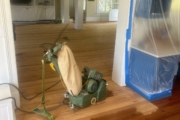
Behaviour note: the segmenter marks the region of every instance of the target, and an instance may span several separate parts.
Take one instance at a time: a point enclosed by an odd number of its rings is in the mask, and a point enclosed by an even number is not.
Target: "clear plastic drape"
[[[180,54],[180,0],[136,0],[136,5],[134,13],[133,26],[133,30],[132,47],[138,49],[142,51],[158,57]]]
[[[131,51],[129,63],[129,78],[126,82],[127,85],[134,90],[146,98],[151,101],[169,96],[172,94],[173,80],[174,76],[177,72],[178,66],[179,61],[180,63],[180,0],[136,0],[135,11],[134,9],[133,27],[132,38]]]

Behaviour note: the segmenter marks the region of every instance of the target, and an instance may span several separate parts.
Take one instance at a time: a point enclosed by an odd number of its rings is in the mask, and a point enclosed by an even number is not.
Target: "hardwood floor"
[[[160,100],[152,102],[149,102],[133,91],[127,87],[120,87],[115,83],[111,80],[112,72],[113,58],[115,41],[116,27],[116,23],[86,23],[83,30],[75,30],[73,27],[73,23],[71,23],[63,33],[58,40],[58,42],[66,42],[72,50],[78,65],[81,70],[84,66],[88,66],[102,72],[109,85],[107,86],[108,92],[108,96],[105,100],[89,107],[82,109],[78,109],[78,111],[74,113],[69,107],[68,105],[62,105],[58,108],[50,113],[54,116],[56,120],[130,120],[128,119],[137,120],[180,120],[180,78],[175,79],[175,83],[173,92],[173,96]],[[17,62],[19,82],[20,90],[23,91],[24,95],[30,97],[40,92],[41,92],[41,59],[44,53],[44,49],[42,48],[42,44],[47,43],[53,43],[58,38],[59,34],[66,25],[60,24],[36,24],[34,25],[16,26],[15,30],[16,34],[16,39],[15,43]],[[62,101],[65,90],[60,82],[58,85],[51,89],[46,92],[46,104],[48,108],[55,106]],[[49,65],[46,65],[46,88],[52,85],[59,80],[58,74],[50,69]],[[21,112],[16,109],[16,114],[17,120],[45,120],[45,118],[39,115],[35,114],[29,114]],[[27,101],[21,98],[21,108],[25,110],[31,111],[35,107],[40,104],[41,95],[40,96],[31,101]],[[44,47],[48,48],[51,45],[45,44]]]

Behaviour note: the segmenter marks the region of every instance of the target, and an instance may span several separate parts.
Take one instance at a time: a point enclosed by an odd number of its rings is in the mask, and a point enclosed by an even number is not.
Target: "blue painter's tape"
[[[178,71],[177,76],[180,76],[180,62],[178,65]]]
[[[130,66],[129,72],[130,74],[129,80],[126,83],[126,85],[144,97],[148,100],[151,101],[163,98],[172,95],[171,90],[172,90],[173,82],[174,75],[177,64],[180,60],[180,55],[167,56],[165,57],[157,58],[136,49],[131,48],[131,55],[129,60]]]
[[[134,0],[131,0],[130,3],[130,10],[129,19],[129,23],[128,28],[126,32],[126,36],[125,51],[125,81],[127,82],[129,79],[129,57],[128,59],[129,55],[128,48],[128,43],[131,37],[132,31],[132,27],[133,13],[133,8]]]
[[[133,84],[129,82],[127,82],[126,85],[139,94],[149,101],[152,101],[160,99],[171,96],[172,94],[172,89],[167,90],[160,93],[150,94],[149,94],[145,92],[144,92],[138,88],[138,87]]]

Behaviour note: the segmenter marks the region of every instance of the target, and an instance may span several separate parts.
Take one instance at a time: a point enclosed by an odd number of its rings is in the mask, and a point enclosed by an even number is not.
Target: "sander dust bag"
[[[58,55],[58,65],[61,72],[62,77],[64,84],[65,84],[68,91],[72,96],[77,96],[80,92],[82,88],[82,80],[81,73],[74,58],[74,56],[70,48],[65,44],[61,47],[63,48],[58,52],[57,57]]]

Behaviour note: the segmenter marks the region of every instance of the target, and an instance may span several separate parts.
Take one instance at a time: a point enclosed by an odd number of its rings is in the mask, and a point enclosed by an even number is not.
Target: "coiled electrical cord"
[[[8,85],[12,86],[17,90],[19,90],[18,91],[22,97],[26,100],[31,100],[42,94],[42,92],[39,93],[33,97],[29,98],[25,97],[21,91],[19,89],[20,88],[18,88],[14,85],[10,83],[2,83],[1,85],[0,83],[0,87],[2,85]],[[57,85],[60,81],[57,82],[51,86],[44,90],[46,91]]]
[[[20,89],[15,86],[15,85],[8,83],[2,83],[1,85],[0,83],[0,87],[2,85],[8,85],[12,86],[16,89],[17,89],[21,96],[26,100],[31,100],[42,94],[42,92],[41,92],[34,96],[30,98],[25,97],[21,91],[19,90]],[[9,99],[13,99],[13,100],[15,104],[16,109],[22,112],[29,113],[30,114],[35,113],[31,111],[27,111],[23,110],[22,109],[17,107],[17,103],[15,98],[13,97],[6,97],[8,98],[0,99],[0,101],[3,101]],[[62,102],[61,102],[56,106],[48,110],[51,111],[56,109],[60,106],[62,105],[60,104],[65,104],[65,102],[63,102],[67,99],[65,97]],[[57,82],[51,86],[44,90],[46,91],[57,85],[60,81]]]
[[[15,98],[13,97],[6,97],[8,98],[0,99],[0,101],[3,101],[9,99],[13,99],[13,100],[15,104],[14,104],[17,110],[21,111],[22,112],[28,113],[29,114],[33,114],[35,112],[31,111],[28,111],[20,109],[22,108],[17,107],[17,103]],[[62,105],[60,104],[65,104],[65,102],[64,101],[68,98],[64,98],[62,102],[61,102],[56,106],[52,108],[48,109],[48,111],[52,111],[56,109]]]

